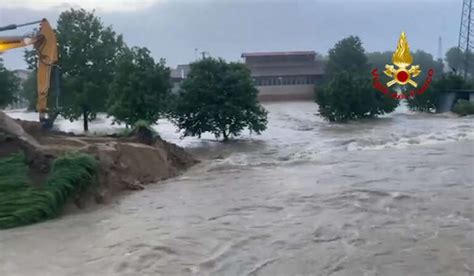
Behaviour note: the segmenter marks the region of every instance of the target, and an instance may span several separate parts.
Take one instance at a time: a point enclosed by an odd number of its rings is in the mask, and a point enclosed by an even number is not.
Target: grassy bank
[[[0,229],[10,228],[33,223],[53,218],[59,215],[68,199],[82,191],[94,182],[97,168],[97,163],[95,159],[87,154],[79,153],[70,153],[58,158],[54,160],[46,182],[40,187],[33,187],[30,182],[28,175],[29,169],[23,153],[17,153],[0,159]]]

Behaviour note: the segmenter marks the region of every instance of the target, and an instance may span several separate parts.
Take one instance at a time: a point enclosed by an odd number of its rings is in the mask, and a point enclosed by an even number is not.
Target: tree
[[[115,75],[110,87],[110,93],[108,103],[108,113],[113,116],[116,122],[124,122],[127,126],[133,125],[140,120],[144,120],[150,124],[154,124],[163,114],[166,110],[166,104],[171,91],[170,72],[169,68],[165,67],[165,61],[161,59],[159,63],[155,63],[154,59],[150,55],[150,51],[145,48],[134,47],[119,58],[115,71]]]
[[[336,43],[334,47],[329,50],[329,59],[326,66],[326,75],[330,78],[341,72],[349,72],[359,74],[365,74],[370,73],[370,69],[367,62],[367,56],[365,55],[365,51],[362,46],[362,42],[359,37],[355,36],[350,36]]]
[[[449,68],[457,70],[462,71],[464,66],[463,62],[465,57],[464,53],[457,47],[451,47],[446,53],[446,60],[448,64]]]
[[[28,101],[28,105],[27,109],[30,110],[35,110],[36,108],[37,96],[37,73],[38,72],[34,71],[33,72],[29,74],[27,78],[24,82],[21,89],[21,97],[27,100]],[[50,103],[50,101],[47,102]]]
[[[14,74],[14,73],[6,69],[3,64],[3,61],[0,57],[0,109],[12,103],[16,100],[16,94],[19,89],[19,80]]]
[[[93,120],[98,112],[106,111],[106,101],[108,97],[108,89],[114,73],[111,69],[115,67],[116,60],[123,50],[125,46],[121,35],[117,35],[110,27],[105,27],[98,17],[92,12],[88,12],[82,9],[71,9],[60,14],[57,25],[57,34],[60,58],[59,62],[62,74],[62,95],[60,99],[62,116],[71,120],[76,120],[82,116],[84,121],[84,130],[88,132],[88,121]]]
[[[422,71],[418,77],[416,77],[416,81],[421,85],[422,85],[426,78],[428,74],[429,69],[433,69],[435,73],[434,76],[435,79],[439,77],[443,74],[443,64],[441,60],[435,60],[432,55],[422,50],[418,50],[413,53],[413,64],[415,65],[419,65],[421,70]]]
[[[394,111],[398,104],[398,100],[387,96],[375,90],[372,86],[370,78],[352,74],[345,72],[336,75],[327,86],[316,94],[316,101],[319,106],[319,114],[331,122],[345,122],[349,120],[373,117]]]
[[[24,56],[23,54],[24,59],[27,64],[27,68],[31,70],[37,70],[38,64],[38,54],[36,49],[31,49],[25,48],[24,51]]]
[[[245,65],[238,63],[227,63],[221,59],[206,58],[191,65],[191,70],[187,78],[183,83],[176,100],[171,116],[173,121],[179,129],[184,130],[184,136],[200,136],[205,132],[212,132],[216,138],[222,137],[225,142],[231,137],[239,135],[243,129],[247,128],[252,132],[259,134],[266,129],[267,119],[267,112],[258,102],[256,89],[251,78],[249,69]]]
[[[441,92],[447,90],[455,90],[470,89],[472,88],[468,82],[462,77],[458,75],[451,73],[446,74],[442,74],[437,80],[433,81],[430,88],[421,95],[417,95],[411,98],[407,98],[408,107],[413,111],[430,112],[434,111],[436,107],[440,93]]]
[[[386,69],[385,68],[386,63],[387,64],[391,64],[392,62],[392,58],[393,52],[389,51],[386,51],[382,52],[375,52],[367,53],[366,55],[371,69],[373,69],[377,68],[379,72],[381,72]]]
[[[426,52],[421,50],[417,50],[412,54],[413,58],[413,65],[419,65],[422,72],[418,77],[414,80],[418,82],[423,82],[427,75],[429,69],[433,69],[435,72],[435,78],[443,73],[443,66],[442,61],[438,60],[434,60],[432,55]],[[382,73],[385,68],[385,64],[392,64],[392,58],[393,52],[387,51],[383,52],[377,52],[367,53],[368,63],[370,64],[370,68],[377,68],[379,73]],[[388,81],[389,79],[384,77],[384,80]],[[385,76],[384,74],[380,74],[381,76]]]
[[[467,63],[468,67],[468,72],[466,72],[472,76],[473,74],[474,76],[474,55],[472,52],[468,52],[468,54],[457,47],[451,47],[446,53],[446,60],[450,68],[463,75],[466,63]]]
[[[374,89],[371,84],[370,66],[361,41],[358,37],[351,36],[338,42],[329,52],[329,59],[327,65],[327,73],[330,79],[329,83],[322,89],[316,91],[316,102],[318,103],[320,115],[331,121],[340,122],[368,117],[374,117],[381,114],[391,112],[398,106],[398,100],[382,94]],[[380,54],[377,57],[379,63],[380,61]]]

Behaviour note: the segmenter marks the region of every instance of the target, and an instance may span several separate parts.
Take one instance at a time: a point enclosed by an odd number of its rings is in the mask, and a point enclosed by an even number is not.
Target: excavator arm
[[[37,83],[37,92],[38,96],[36,108],[39,113],[40,119],[43,122],[47,120],[46,116],[47,112],[47,100],[51,82],[51,76],[53,67],[58,63],[58,56],[57,41],[55,33],[48,21],[45,19],[40,20],[42,21],[28,23],[21,25],[10,25],[0,28],[0,31],[15,29],[22,26],[36,23],[40,23],[40,27],[39,32],[33,35],[25,36],[0,37],[0,52],[16,48],[26,47],[33,44],[38,54]]]

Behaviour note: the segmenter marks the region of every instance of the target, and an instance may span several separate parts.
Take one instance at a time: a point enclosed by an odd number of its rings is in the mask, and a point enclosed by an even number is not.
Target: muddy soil
[[[31,169],[31,178],[37,180],[33,183],[44,182],[52,161],[57,156],[70,151],[79,151],[91,154],[97,158],[100,166],[98,179],[99,185],[90,194],[86,195],[81,205],[92,198],[99,203],[108,201],[114,196],[125,190],[139,190],[144,189],[144,185],[173,177],[197,162],[192,156],[181,148],[158,138],[149,145],[140,143],[133,137],[124,138],[112,137],[96,137],[76,135],[64,132],[43,130],[38,122],[14,120],[0,111],[0,132],[6,133],[9,138],[0,143],[0,158],[20,150],[24,151]]]

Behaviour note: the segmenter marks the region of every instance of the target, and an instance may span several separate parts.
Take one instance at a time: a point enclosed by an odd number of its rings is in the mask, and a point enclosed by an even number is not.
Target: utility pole
[[[459,32],[458,45],[459,50],[464,51],[465,56],[464,65],[464,78],[467,78],[467,74],[469,70],[471,65],[469,59],[472,55],[474,47],[474,18],[473,11],[474,7],[472,3],[474,0],[463,0],[462,9],[460,28]]]
[[[443,59],[442,41],[442,37],[440,36],[438,40],[438,59],[442,61]]]
[[[205,51],[199,53],[202,55],[202,59],[205,59],[206,57],[206,53],[209,57],[210,56],[209,52]]]

